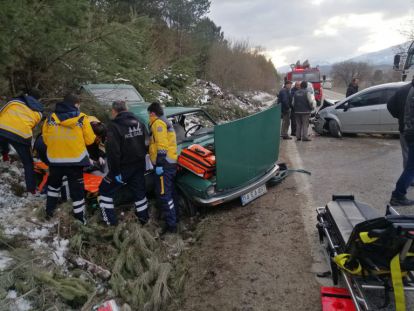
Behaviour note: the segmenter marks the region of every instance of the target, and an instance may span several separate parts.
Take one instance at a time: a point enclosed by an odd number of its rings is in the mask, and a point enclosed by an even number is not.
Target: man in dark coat
[[[403,162],[403,168],[405,168],[407,163],[408,153],[408,146],[403,133],[404,131],[404,109],[408,94],[410,90],[412,84],[408,83],[400,88],[392,97],[388,100],[387,105],[388,110],[393,117],[398,119],[400,136],[400,142],[402,150]]]
[[[410,84],[411,86],[409,90],[405,105],[404,106],[404,117],[403,130],[402,134],[408,147],[408,151],[407,160],[405,167],[401,175],[396,184],[395,190],[393,192],[389,203],[393,206],[403,206],[414,205],[414,200],[411,200],[406,197],[407,191],[409,187],[412,183],[414,179],[414,86]]]
[[[146,148],[146,138],[147,134],[144,125],[136,118],[134,114],[128,111],[125,101],[115,101],[112,105],[112,110],[113,120],[107,125],[107,134],[105,146],[109,171],[103,180],[99,188],[99,202],[102,213],[103,219],[108,225],[116,225],[117,221],[115,212],[113,199],[117,190],[126,184],[134,193],[135,209],[135,213],[141,224],[146,224],[149,218],[148,209],[148,202],[146,197],[145,180],[144,176],[146,167],[145,159],[147,151]]]
[[[296,136],[296,118],[293,105],[292,104],[291,115],[291,136]],[[296,91],[300,89],[300,81],[296,81],[291,89],[291,93],[292,99],[292,101],[294,96],[296,92]]]
[[[353,78],[351,83],[349,85],[346,92],[346,97],[348,97],[358,92],[359,86],[358,87],[359,79],[355,78]]]
[[[281,135],[283,139],[293,139],[288,135],[288,131],[290,124],[290,120],[292,101],[292,96],[290,90],[291,90],[292,82],[290,81],[286,81],[284,86],[280,91],[278,95],[278,102],[281,106],[282,118],[282,122]]]

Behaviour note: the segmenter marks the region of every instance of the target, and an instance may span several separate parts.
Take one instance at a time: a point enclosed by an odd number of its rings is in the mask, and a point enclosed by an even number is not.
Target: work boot
[[[292,138],[293,137],[286,136],[281,137],[285,140],[291,140]]]
[[[390,201],[390,205],[393,206],[409,206],[414,205],[414,200],[411,200],[404,196],[404,197],[401,198],[391,197]]]
[[[178,228],[174,227],[173,228],[166,225],[162,228],[160,235],[162,236],[169,233],[177,233],[177,229]]]

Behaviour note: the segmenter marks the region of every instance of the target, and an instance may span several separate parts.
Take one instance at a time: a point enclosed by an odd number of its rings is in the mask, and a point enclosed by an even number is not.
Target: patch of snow
[[[56,264],[60,265],[64,265],[66,262],[66,260],[64,256],[68,249],[69,241],[70,240],[64,239],[58,239],[58,237],[55,237],[53,241],[52,245],[54,249],[52,258]]]
[[[158,95],[157,99],[160,103],[169,102],[173,100],[173,97],[171,95],[164,91],[159,91],[159,97]]]
[[[8,268],[11,263],[14,260],[8,256],[10,256],[9,252],[5,251],[0,251],[0,271],[3,271]]]
[[[46,228],[38,229],[36,228],[28,233],[28,236],[33,239],[42,238],[43,238],[49,235],[49,230]]]
[[[32,308],[31,303],[27,300],[23,298],[18,298],[17,293],[15,290],[10,290],[7,295],[6,298],[7,299],[15,300],[9,304],[9,310],[18,311],[27,311],[32,310]]]

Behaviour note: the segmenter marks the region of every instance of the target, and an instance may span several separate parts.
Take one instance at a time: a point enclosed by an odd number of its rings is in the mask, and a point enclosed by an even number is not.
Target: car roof
[[[396,89],[401,87],[412,82],[404,82],[400,81],[398,82],[394,82],[377,85],[369,87],[351,95],[337,102],[336,101],[335,107],[347,101],[352,98],[372,91],[386,89]]]
[[[115,83],[117,84],[86,84],[82,85],[82,88],[85,88],[86,90],[97,89],[106,89],[110,88],[129,89],[135,89],[135,87],[131,85],[127,84],[121,84]]]
[[[165,107],[164,109],[164,113],[166,117],[169,117],[180,114],[184,114],[194,112],[202,111],[202,109],[193,107]],[[149,120],[147,109],[149,105],[147,104],[138,104],[136,105],[130,105],[129,110],[130,111],[135,114],[138,118],[147,123]]]

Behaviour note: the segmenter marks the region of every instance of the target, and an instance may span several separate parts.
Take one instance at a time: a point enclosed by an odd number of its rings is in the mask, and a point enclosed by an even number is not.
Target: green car
[[[279,168],[276,163],[278,159],[280,138],[280,106],[275,106],[245,118],[223,124],[217,124],[206,112],[199,108],[177,107],[166,107],[164,111],[167,118],[172,122],[176,132],[178,148],[178,154],[182,149],[194,144],[198,144],[214,150],[216,158],[216,174],[210,179],[204,179],[185,169],[180,170],[176,179],[176,185],[180,194],[179,204],[186,214],[193,215],[197,206],[214,206],[238,199],[244,205],[267,192],[266,184],[279,173]],[[129,105],[129,110],[135,114],[139,120],[148,126],[149,119],[147,111],[148,105],[133,86],[124,84],[88,84],[81,88],[89,94],[95,96],[99,103],[109,106],[114,100],[126,100]],[[153,172],[148,172],[149,177]]]

